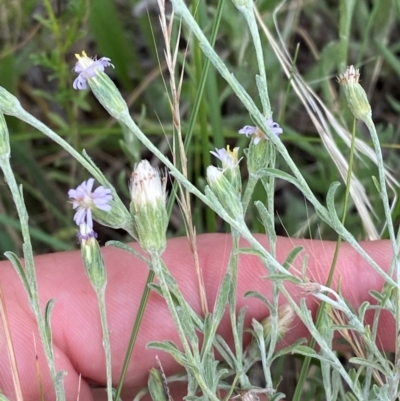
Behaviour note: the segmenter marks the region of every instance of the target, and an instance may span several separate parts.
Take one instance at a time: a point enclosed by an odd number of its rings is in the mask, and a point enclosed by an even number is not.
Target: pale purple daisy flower
[[[94,181],[95,181],[93,177],[82,183],[75,189],[70,189],[68,192],[68,196],[72,201],[73,209],[77,209],[73,219],[78,226],[86,222],[87,226],[91,229],[93,228],[92,208],[96,207],[97,208],[107,212],[111,210],[111,206],[107,203],[112,199],[111,190],[101,186],[97,188],[92,192]]]
[[[83,90],[87,88],[87,80],[94,77],[99,72],[104,72],[105,68],[110,66],[114,68],[114,65],[110,63],[110,58],[104,57],[97,60],[95,57],[95,59],[89,58],[84,50],[82,56],[78,54],[74,54],[78,60],[72,70],[80,74],[78,76],[74,81],[73,88],[77,90]]]
[[[259,130],[258,127],[252,126],[247,125],[238,131],[239,134],[243,134],[247,137],[254,134],[257,136],[254,140],[254,145],[257,145],[262,138],[268,139],[266,135]],[[273,121],[272,118],[266,118],[266,123],[275,135],[278,136],[283,133],[283,131],[279,124]]]
[[[237,166],[240,160],[238,160],[238,155],[239,147],[235,147],[231,152],[229,145],[228,144],[227,148],[215,149],[215,151],[210,151],[210,153],[220,160],[222,163],[222,167],[223,169],[228,168],[233,168]]]

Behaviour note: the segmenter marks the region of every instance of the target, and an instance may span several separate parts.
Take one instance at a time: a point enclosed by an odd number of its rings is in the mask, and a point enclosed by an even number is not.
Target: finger
[[[91,381],[105,384],[105,366],[100,323],[95,295],[85,275],[79,252],[71,252],[37,257],[37,267],[40,296],[43,304],[51,298],[56,299],[52,320],[54,343],[67,360],[57,363],[57,370],[66,369],[69,361],[74,370]],[[128,254],[116,249],[106,248],[104,253],[108,274],[107,309],[112,347],[114,384],[118,380],[129,339],[131,329],[147,277],[147,268]],[[146,344],[150,341],[171,340],[179,344],[178,336],[163,299],[152,292],[147,306],[129,369],[126,386],[139,386],[145,383],[149,369],[156,365],[154,356],[158,353],[167,375],[177,370],[176,363],[167,355],[146,349]],[[368,289],[381,289],[382,281],[350,247],[344,244],[340,252],[335,280],[342,275],[343,293],[356,307],[363,301],[369,298]],[[199,258],[206,286],[208,305],[211,311],[228,262],[231,248],[229,236],[220,234],[198,236]],[[184,237],[169,241],[164,257],[182,292],[195,311],[201,314],[197,277],[189,244]],[[244,293],[249,290],[255,290],[269,296],[271,287],[270,281],[261,279],[266,275],[266,270],[255,256],[241,254],[238,282],[238,307],[248,306],[246,321],[247,326],[253,317],[261,321],[269,312],[256,300],[243,298]],[[309,256],[308,275],[321,283],[326,280],[334,252],[335,243],[316,241],[295,240],[279,238],[277,259],[282,262],[294,245],[302,245]],[[384,269],[390,262],[390,248],[387,242],[363,244]],[[14,290],[6,295],[6,299],[17,299],[24,310],[30,310],[23,301],[27,298],[14,272],[8,267],[7,273],[13,283]],[[287,343],[307,334],[305,327],[297,319],[285,339]],[[389,325],[380,339],[388,347],[392,346],[391,330]],[[229,320],[221,324],[221,334],[229,339]],[[16,345],[16,351],[21,355],[18,363],[32,363],[24,359],[24,350]],[[295,286],[288,286],[297,300],[303,295]],[[293,268],[301,269],[301,260],[295,262]],[[315,311],[318,303],[310,301],[310,307]],[[15,328],[20,325],[10,313]],[[264,235],[257,237],[267,246]]]

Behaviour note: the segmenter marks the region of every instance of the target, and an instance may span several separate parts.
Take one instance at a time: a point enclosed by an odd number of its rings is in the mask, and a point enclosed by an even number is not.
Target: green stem
[[[106,180],[102,174],[97,170],[77,151],[67,142],[61,137],[36,118],[21,108],[20,113],[17,114],[18,118],[39,130],[52,140],[59,145],[69,153],[85,168],[93,175],[93,177],[103,185],[109,187],[110,184]]]
[[[262,88],[258,87],[260,97],[263,107],[263,112],[266,118],[272,117],[272,112],[269,98],[268,93],[267,78],[262,45],[253,6],[249,7],[244,7],[240,9],[244,16],[248,24],[252,37],[252,41],[254,45],[256,53],[257,60],[261,82]]]
[[[237,296],[236,298],[237,289],[238,263],[239,247],[239,242],[240,236],[237,230],[232,229],[232,249],[229,262],[229,269],[231,273],[231,288],[229,294],[229,308],[234,344],[236,357],[236,361],[239,371],[243,371],[243,362],[242,339],[238,335],[236,313]],[[241,386],[244,389],[248,388],[249,384],[248,380],[244,371],[239,378]]]
[[[267,182],[265,186],[267,199],[267,208],[271,222],[274,223],[275,219],[275,207],[274,209],[275,201],[275,176],[270,176],[265,179]],[[271,255],[275,258],[276,256],[276,231],[274,230],[273,232],[269,232],[268,234],[270,250]],[[275,168],[276,160],[276,151],[274,147],[268,142],[269,149],[268,153],[270,157],[269,165],[273,168]]]
[[[255,187],[257,183],[259,178],[255,175],[251,173],[250,172],[248,179],[248,181],[242,198],[243,212],[244,216],[245,214],[251,199]]]
[[[118,401],[120,396],[125,379],[132,354],[142,320],[147,303],[149,297],[150,291],[149,284],[153,281],[154,275],[153,270],[150,270],[148,274],[147,280],[144,288],[141,300],[139,307],[132,330],[129,342],[127,351],[125,357],[124,362],[117,389],[115,399]]]
[[[266,389],[273,389],[273,384],[271,371],[271,367],[273,360],[276,348],[278,341],[278,336],[279,314],[278,315],[279,307],[279,282],[273,279],[273,288],[272,303],[273,307],[270,311],[271,328],[270,339],[267,356],[262,355],[262,363],[266,384]]]
[[[112,368],[111,353],[109,333],[108,327],[106,310],[105,293],[106,286],[104,285],[103,287],[95,290],[97,296],[101,321],[103,340],[103,345],[105,353],[107,386],[107,401],[113,401],[112,376]]]
[[[370,133],[374,148],[377,159],[378,172],[379,180],[379,192],[381,197],[390,240],[392,245],[393,251],[393,259],[391,267],[389,271],[389,275],[392,275],[395,271],[397,283],[400,284],[400,272],[398,264],[397,255],[398,251],[396,245],[396,238],[393,224],[392,217],[387,190],[385,176],[385,169],[382,154],[381,148],[377,132],[374,124],[370,116],[364,120]]]
[[[338,358],[335,352],[328,346],[318,330],[312,319],[311,312],[308,310],[304,310],[306,306],[303,304],[304,308],[299,307],[296,301],[294,301],[289,292],[284,285],[280,285],[280,291],[288,301],[290,305],[298,316],[303,320],[303,322],[309,331],[313,339],[316,339],[316,341],[321,348],[321,350],[325,353],[324,357],[329,360],[333,369],[337,370],[352,391],[353,391],[356,398],[361,401],[365,401],[362,393],[358,385],[356,385]],[[311,349],[311,344],[309,346]]]
[[[10,189],[17,211],[20,222],[23,239],[23,251],[25,262],[25,267],[27,280],[26,285],[26,289],[30,302],[33,311],[38,325],[39,333],[43,346],[51,377],[55,388],[56,398],[57,401],[65,401],[65,395],[62,374],[58,375],[56,370],[51,337],[51,333],[48,333],[46,329],[46,323],[41,311],[37,284],[33,252],[30,238],[28,220],[28,213],[25,206],[22,195],[22,187],[19,189],[9,161],[9,156],[0,158],[0,166],[4,174],[7,183]]]
[[[345,225],[346,215],[350,193],[351,180],[353,168],[355,147],[356,120],[354,120],[351,142],[349,164],[346,180],[346,188],[344,200],[342,219],[342,224]],[[307,356],[304,360],[295,392],[293,397],[293,401],[299,401],[301,396],[302,391],[305,386],[305,382],[308,372],[311,360],[311,357]],[[336,242],[335,250],[330,269],[325,287],[331,287],[332,282],[339,254],[342,238],[340,235]],[[316,320],[316,328],[319,329],[321,324],[326,304],[325,302],[321,302],[318,308]],[[310,343],[311,348],[315,348],[315,340],[312,336]]]
[[[396,317],[398,317],[400,313],[400,299],[398,287],[400,284],[400,274],[397,243],[395,234],[387,190],[385,176],[385,170],[380,143],[376,128],[370,115],[364,121],[370,133],[377,159],[379,182],[379,191],[384,209],[384,211],[386,222],[390,240],[392,246],[393,254],[391,266],[389,270],[389,275],[395,274],[396,280],[397,282],[395,300],[396,298]],[[400,371],[400,357],[399,340],[396,341],[395,361],[396,370]],[[396,333],[399,333],[400,329],[400,319],[396,318],[395,320],[396,324]],[[400,375],[396,375],[398,376],[393,384],[392,389],[398,387],[398,383],[400,379]]]
[[[178,314],[174,300],[172,298],[166,279],[164,271],[165,267],[159,254],[155,253],[150,253],[151,265],[157,278],[158,279],[163,296],[166,302],[172,317],[185,353],[185,356],[189,362],[187,367],[195,377],[197,382],[208,400],[213,401],[218,401],[218,399],[208,387],[203,377],[203,373],[198,371],[199,364],[194,357],[186,336],[181,320]],[[193,352],[197,352],[194,348]]]

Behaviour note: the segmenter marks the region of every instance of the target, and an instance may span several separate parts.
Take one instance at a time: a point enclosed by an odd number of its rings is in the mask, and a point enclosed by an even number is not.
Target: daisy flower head
[[[107,212],[111,210],[111,206],[108,204],[112,199],[111,190],[104,187],[100,186],[93,191],[92,190],[95,179],[93,177],[82,183],[75,189],[71,189],[68,191],[68,195],[72,202],[72,206],[76,211],[74,217],[75,223],[79,226],[84,223],[86,223],[90,230],[93,228],[92,208],[97,208]]]
[[[114,68],[114,65],[110,63],[110,58],[104,57],[97,59],[88,57],[85,51],[83,50],[82,55],[76,54],[75,55],[78,60],[72,70],[79,74],[77,78],[75,79],[73,84],[73,88],[77,90],[82,90],[87,89],[87,80],[91,78],[95,77],[98,72],[104,72],[105,68],[110,66]]]
[[[260,141],[262,139],[268,139],[267,137],[258,127],[252,126],[247,125],[238,131],[239,134],[244,134],[247,138],[251,135],[255,135],[254,144],[257,145]],[[266,121],[267,126],[271,129],[275,136],[280,136],[283,132],[283,131],[279,124],[273,121],[272,118],[267,118]]]

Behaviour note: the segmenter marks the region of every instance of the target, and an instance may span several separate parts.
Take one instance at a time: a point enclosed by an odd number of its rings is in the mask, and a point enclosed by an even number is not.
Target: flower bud
[[[9,134],[7,125],[3,114],[0,109],[0,158],[4,159],[9,158],[10,158],[10,151]]]
[[[207,169],[207,180],[209,185],[211,189],[218,199],[226,211],[234,218],[236,218],[243,215],[243,209],[240,198],[240,193],[238,193],[229,181],[225,176],[222,170],[214,166],[209,166]]]
[[[107,282],[106,271],[104,262],[97,239],[97,235],[86,223],[80,224],[80,232],[78,236],[80,240],[82,257],[86,273],[92,285],[96,289],[103,289]]]
[[[251,140],[247,154],[247,162],[248,170],[251,175],[257,176],[260,170],[268,167],[271,160],[271,148],[273,145],[271,142],[265,139],[261,139],[259,142],[257,136]]]
[[[344,74],[340,75],[337,80],[342,87],[349,107],[351,111],[355,118],[360,120],[364,122],[368,121],[371,117],[372,113],[370,105],[365,91],[359,83],[359,76],[360,78],[359,70],[354,68],[354,66],[349,66],[346,70]]]
[[[140,244],[144,250],[150,253],[156,252],[160,254],[165,250],[166,244],[166,232],[168,224],[168,218],[166,208],[166,197],[165,180],[162,181],[158,170],[152,167],[147,160],[142,160],[136,167],[131,177],[130,186],[131,199],[130,209],[133,220]]]

